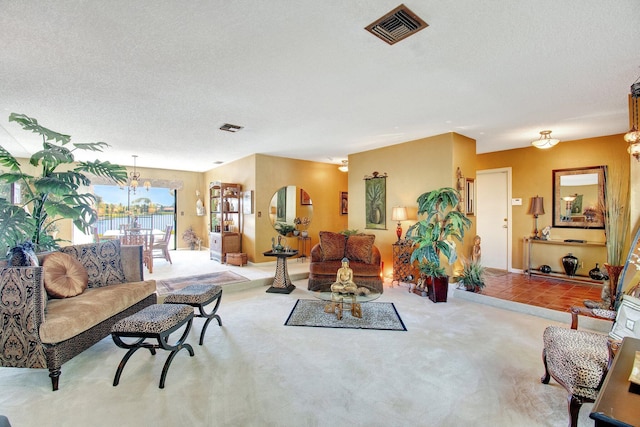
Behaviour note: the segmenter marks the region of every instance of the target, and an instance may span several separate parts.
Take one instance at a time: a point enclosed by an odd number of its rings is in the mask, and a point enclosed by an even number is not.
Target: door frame
[[[512,218],[513,217],[512,210],[512,167],[505,167],[501,168],[476,170],[476,181],[479,175],[486,175],[498,173],[507,173],[507,200],[505,201],[507,205],[507,246],[506,250],[507,256],[507,272],[522,272],[522,270],[517,270],[513,268],[512,260],[513,256]],[[476,200],[476,204],[481,203],[480,199]],[[477,211],[475,215],[479,215]],[[476,220],[479,221],[479,216]]]

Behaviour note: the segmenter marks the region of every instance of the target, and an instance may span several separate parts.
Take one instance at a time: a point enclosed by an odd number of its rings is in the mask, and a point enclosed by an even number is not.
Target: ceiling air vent
[[[218,129],[225,131],[232,132],[236,132],[242,129],[244,127],[231,124],[225,123]]]
[[[364,28],[390,45],[391,45],[429,26],[428,24],[420,18],[403,4],[402,4],[368,26]]]

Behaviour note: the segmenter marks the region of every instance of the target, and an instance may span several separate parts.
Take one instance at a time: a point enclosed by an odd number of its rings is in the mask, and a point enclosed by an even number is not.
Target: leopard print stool
[[[210,284],[194,284],[177,291],[167,296],[164,301],[165,304],[186,304],[198,308],[199,313],[194,316],[208,319],[204,322],[199,341],[199,345],[203,345],[203,342],[206,330],[211,320],[215,318],[220,326],[222,326],[221,318],[216,313],[220,305],[222,292],[222,287]],[[210,313],[206,313],[204,307],[217,299],[216,304]]]
[[[164,365],[160,379],[159,388],[164,388],[166,376],[171,363],[177,352],[183,348],[187,349],[191,357],[195,356],[192,346],[184,342],[190,330],[194,315],[192,307],[184,304],[178,305],[155,304],[146,307],[138,312],[115,323],[111,330],[112,338],[117,346],[128,350],[118,366],[112,386],[117,386],[122,372],[127,362],[134,352],[141,348],[148,348],[153,356],[156,352],[155,349],[163,349],[171,352]],[[173,346],[168,343],[168,336],[186,324],[186,327],[180,339]],[[132,343],[125,343],[121,337],[132,337],[138,339]],[[147,338],[157,339],[158,344],[149,343],[145,342]]]

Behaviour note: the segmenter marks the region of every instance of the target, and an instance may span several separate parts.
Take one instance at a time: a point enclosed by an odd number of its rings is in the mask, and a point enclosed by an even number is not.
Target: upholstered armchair
[[[541,383],[548,384],[551,376],[568,391],[569,427],[576,427],[580,408],[584,402],[594,402],[601,387],[622,338],[628,336],[640,337],[640,299],[629,295],[624,295],[622,303],[618,311],[572,307],[571,311],[572,321],[571,328],[552,326],[546,328],[543,334],[544,347],[542,355],[545,371],[541,379]],[[604,319],[615,320],[611,332],[607,335],[578,329],[579,314]]]
[[[346,257],[349,261],[349,266],[352,270],[354,275],[354,282],[359,286],[365,287],[373,291],[383,293],[383,286],[381,275],[381,256],[379,250],[374,244],[375,236],[363,234],[353,235],[348,237],[342,234],[325,231],[320,231],[320,242],[311,249],[308,288],[312,291],[329,291],[332,283],[336,281],[336,274],[341,265],[341,260]]]

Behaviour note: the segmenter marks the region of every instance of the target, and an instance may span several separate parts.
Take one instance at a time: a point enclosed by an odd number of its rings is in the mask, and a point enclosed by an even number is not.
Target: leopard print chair
[[[614,355],[624,336],[633,336],[637,337],[640,329],[640,321],[638,329],[632,326],[632,330],[625,330],[628,324],[624,319],[628,314],[637,319],[640,308],[640,299],[630,295],[624,295],[621,308],[617,311],[579,307],[571,307],[572,323],[570,328],[551,326],[547,327],[543,334],[543,342],[544,346],[542,355],[545,371],[541,379],[541,383],[548,384],[551,376],[568,391],[568,409],[570,418],[569,427],[577,427],[578,415],[582,404],[586,402],[594,402],[613,360]],[[603,319],[616,320],[611,331],[608,335],[578,329],[578,315],[584,315]]]

